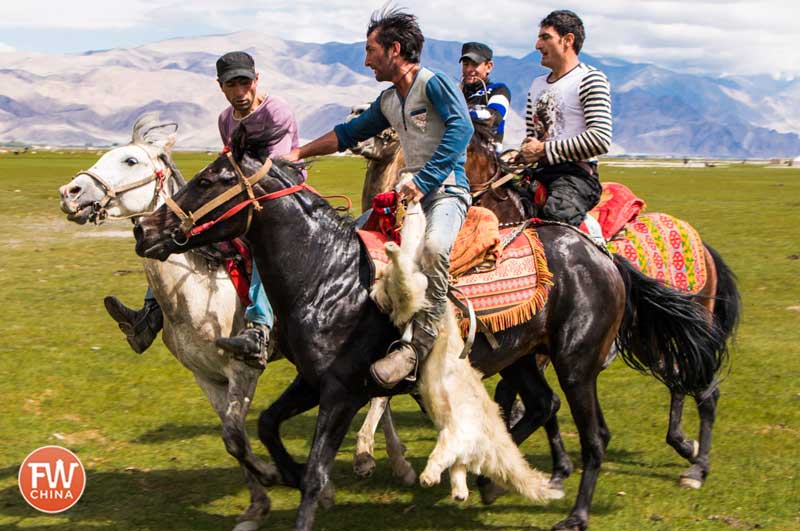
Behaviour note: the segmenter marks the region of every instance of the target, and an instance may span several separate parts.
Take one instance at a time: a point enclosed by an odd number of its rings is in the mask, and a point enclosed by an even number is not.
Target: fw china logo
[[[86,476],[84,468],[78,457],[67,449],[57,446],[44,446],[30,453],[23,462],[19,472],[18,480],[21,493],[27,502],[37,510],[47,513],[59,513],[71,508],[80,498],[83,493],[86,482]]]

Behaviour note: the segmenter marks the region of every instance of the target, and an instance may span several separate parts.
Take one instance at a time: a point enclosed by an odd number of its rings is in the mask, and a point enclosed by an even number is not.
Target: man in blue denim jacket
[[[439,320],[443,314],[447,303],[448,276],[450,251],[471,203],[468,180],[465,173],[466,149],[474,130],[463,97],[455,83],[443,74],[434,72],[419,65],[424,38],[414,16],[395,9],[373,13],[367,33],[365,65],[373,70],[378,81],[391,81],[393,85],[382,92],[366,111],[351,121],[337,125],[334,130],[291,152],[286,158],[291,161],[345,150],[389,127],[393,127],[398,133],[407,166],[405,170],[413,173],[413,178],[403,183],[397,190],[402,198],[410,202],[420,202],[427,217],[422,269],[428,279],[426,297],[430,305],[414,316],[412,343],[403,343],[372,365],[371,374],[380,385],[390,388],[409,376],[414,377],[417,364],[425,358],[432,348],[437,334]]]

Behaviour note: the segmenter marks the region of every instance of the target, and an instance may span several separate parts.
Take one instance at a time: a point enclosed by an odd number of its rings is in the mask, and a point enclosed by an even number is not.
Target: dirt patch
[[[26,398],[22,407],[24,411],[36,415],[42,414],[41,407],[42,402],[58,394],[52,389],[46,389],[39,394]]]

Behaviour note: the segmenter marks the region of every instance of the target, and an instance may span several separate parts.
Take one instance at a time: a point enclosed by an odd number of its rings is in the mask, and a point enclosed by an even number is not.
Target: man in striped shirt
[[[573,225],[580,225],[588,211],[598,203],[602,191],[597,172],[597,156],[608,152],[612,137],[612,123],[610,89],[606,76],[598,70],[581,62],[578,57],[585,37],[583,22],[572,11],[560,10],[551,13],[541,21],[536,48],[541,54],[541,64],[550,69],[550,73],[534,79],[528,95],[526,110],[526,137],[520,151],[520,158],[527,163],[538,163],[532,177],[547,189],[546,201],[539,208],[538,217],[560,221]]]

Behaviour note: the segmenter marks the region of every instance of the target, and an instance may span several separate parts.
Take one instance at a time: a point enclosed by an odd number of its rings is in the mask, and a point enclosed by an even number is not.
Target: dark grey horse
[[[248,227],[248,207],[234,214],[229,210],[247,198],[244,191],[211,211],[207,217],[214,218],[230,212],[226,219],[195,235],[187,234],[177,216],[164,206],[136,226],[137,254],[158,259],[201,245],[246,234],[263,277],[271,279],[265,287],[276,313],[282,352],[299,370],[296,379],[259,418],[259,433],[286,484],[301,489],[302,495],[295,530],[311,530],[320,496],[327,485],[334,457],[356,412],[372,397],[388,393],[369,379],[369,367],[399,334],[370,298],[371,273],[368,255],[360,244],[353,222],[337,213],[326,201],[305,188],[296,192],[262,204],[261,211],[252,212],[252,222]],[[555,284],[543,309],[531,321],[498,334],[500,347],[496,352],[480,337],[469,356],[473,365],[484,374],[535,371],[534,354],[540,351],[550,357],[579,431],[582,452],[583,472],[577,499],[569,517],[555,526],[560,529],[586,528],[594,488],[610,434],[602,414],[596,391],[596,378],[619,330],[619,347],[624,352],[636,351],[655,373],[660,366],[675,367],[661,376],[671,388],[691,393],[708,388],[722,361],[721,337],[716,328],[708,326],[706,309],[640,274],[622,258],[611,259],[572,228],[555,225],[538,228]],[[210,164],[173,198],[184,212],[194,212],[224,192],[240,184],[231,161],[222,156]],[[320,405],[311,451],[305,466],[293,460],[282,443],[279,430],[282,421]],[[248,144],[244,131],[238,131],[232,142],[233,158],[248,176],[260,170],[265,156],[264,145]],[[254,187],[257,196],[289,190],[302,179],[294,168],[278,163]],[[408,386],[399,386],[393,392],[408,392]]]

